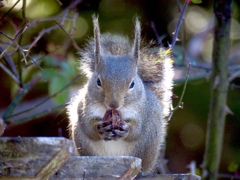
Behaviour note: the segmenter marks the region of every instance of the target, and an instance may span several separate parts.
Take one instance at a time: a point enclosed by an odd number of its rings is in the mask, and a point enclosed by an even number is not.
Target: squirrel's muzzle
[[[105,102],[108,107],[108,108],[113,109],[119,109],[123,104],[123,99],[124,99],[120,93],[111,93],[113,94],[108,94],[110,95],[106,97]]]

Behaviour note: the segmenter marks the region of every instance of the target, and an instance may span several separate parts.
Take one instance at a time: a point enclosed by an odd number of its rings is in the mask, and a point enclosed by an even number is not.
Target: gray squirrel
[[[94,38],[90,39],[86,48],[81,53],[82,70],[87,75],[88,79],[87,83],[80,90],[74,98],[72,98],[67,108],[67,111],[70,121],[69,127],[70,135],[74,142],[78,154],[82,156],[134,156],[142,159],[143,173],[154,172],[161,148],[165,141],[167,121],[166,118],[170,112],[173,81],[173,69],[169,51],[162,48],[157,47],[151,42],[147,44],[141,41],[140,21],[136,17],[135,28],[135,35],[134,42],[130,43],[129,39],[121,35],[105,34],[100,34],[98,18],[94,16],[93,20],[94,28]]]

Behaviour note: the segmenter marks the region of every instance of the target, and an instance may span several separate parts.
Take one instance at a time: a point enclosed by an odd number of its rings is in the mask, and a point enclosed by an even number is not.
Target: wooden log
[[[153,180],[166,180],[164,179],[173,180],[200,180],[199,176],[188,174],[175,174],[159,175],[153,174],[145,175],[141,175],[141,159],[135,157],[127,156],[74,156],[70,157],[74,152],[73,141],[64,138],[48,137],[16,138],[2,137],[0,140],[0,178],[7,179],[48,179],[52,180],[59,179],[67,179],[102,180],[116,180],[114,179],[127,180],[133,179],[140,180],[144,179]]]
[[[135,157],[127,156],[91,156],[72,156],[66,163],[54,176],[50,178],[51,180],[58,179],[76,179],[93,180],[97,179],[99,180],[104,179],[102,180],[109,179],[118,179],[127,180],[134,179],[141,171],[141,159]]]
[[[22,138],[20,137],[16,138],[2,137],[0,139],[0,177],[4,179],[47,179],[59,169],[68,159],[74,152],[73,142],[65,138],[51,137],[53,138],[45,137]]]
[[[201,180],[201,177],[196,175],[190,174],[160,174],[162,175],[158,174],[149,174],[147,175],[140,175],[136,177],[136,180]]]

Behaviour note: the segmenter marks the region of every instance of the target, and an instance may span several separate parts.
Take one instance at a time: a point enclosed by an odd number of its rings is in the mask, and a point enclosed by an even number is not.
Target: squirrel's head
[[[144,88],[142,81],[138,75],[138,71],[137,67],[138,61],[140,54],[140,24],[138,20],[136,20],[135,31],[135,38],[132,48],[127,41],[123,36],[115,36],[112,39],[109,35],[103,40],[102,40],[100,36],[100,32],[97,18],[94,18],[94,73],[93,73],[89,83],[89,91],[90,95],[93,99],[104,105],[109,109],[118,109],[129,104],[133,103],[137,98],[141,98],[142,92]],[[120,52],[122,47],[124,53],[118,53],[114,52],[117,48]],[[130,48],[125,49],[123,41]],[[118,46],[114,48],[107,46]],[[102,45],[104,40],[106,44]]]

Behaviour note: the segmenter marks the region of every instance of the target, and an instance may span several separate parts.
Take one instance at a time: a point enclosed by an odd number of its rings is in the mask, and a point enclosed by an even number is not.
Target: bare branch
[[[55,20],[60,17],[61,17],[60,26],[59,24],[46,29],[42,30],[39,34],[35,39],[34,41],[26,51],[27,52],[25,56],[28,56],[32,47],[34,47],[37,43],[42,37],[43,35],[61,27],[61,30],[62,28],[63,30],[62,25],[64,25],[64,22],[70,9],[74,8],[78,4],[83,0],[76,0],[59,15],[55,17],[52,17],[51,20]],[[31,23],[30,25],[31,27],[35,25],[37,23],[44,21],[44,20],[40,21],[35,21],[35,23]],[[49,17],[48,19],[44,19],[48,21],[49,21]],[[71,40],[73,40],[72,37]]]
[[[17,0],[19,1],[16,1],[14,5],[0,18],[0,23],[7,15],[8,17],[8,15],[20,1],[21,0]]]
[[[41,78],[40,76],[34,76],[36,77],[32,79],[28,84],[24,85],[24,86],[19,92],[11,103],[7,108],[4,113],[3,116],[4,121],[6,121],[7,117],[9,117],[13,112],[16,106],[21,102],[24,97],[29,91],[31,89],[38,83]]]
[[[51,27],[50,28],[44,29],[43,29],[35,39],[28,49],[26,51],[27,53],[25,54],[26,58],[29,54],[31,50],[37,43],[42,37],[44,34],[51,32],[51,31],[59,28],[59,26],[57,25]],[[21,59],[24,60],[24,59],[25,58]]]
[[[26,11],[25,13],[26,7],[26,0],[23,0],[22,3],[22,17],[25,22],[27,21],[26,18]]]
[[[17,45],[18,47],[18,43],[16,41],[16,39],[24,33],[28,27],[28,24],[26,23],[14,36],[12,39],[10,36],[5,36],[8,37],[10,40],[11,38],[11,41],[9,45],[4,49],[4,52],[3,50],[0,56],[0,60],[2,58],[7,51],[12,45],[13,43],[17,44]],[[6,34],[2,33],[0,33],[4,35]]]
[[[66,106],[66,104],[63,104],[56,106],[52,108],[48,109],[36,114],[28,116],[29,117],[25,117],[14,121],[8,121],[7,123],[10,125],[16,125],[31,121],[31,120],[35,120],[34,119],[42,117],[46,115],[54,112],[57,111],[62,108]]]
[[[227,95],[229,83],[228,82],[228,73],[227,71],[228,59],[230,51],[230,29],[232,14],[232,0],[220,0],[222,1],[215,0],[214,8],[215,18],[214,38],[212,58],[212,67],[213,67],[211,79],[211,97],[209,107],[208,122],[206,138],[206,143],[204,156],[203,167],[203,172],[202,179],[217,179],[217,176],[219,168],[222,150],[223,137],[224,133],[226,110]],[[218,82],[216,85],[216,78]]]
[[[71,81],[71,82],[66,85],[61,89],[57,92],[53,94],[52,95],[45,98],[39,103],[31,108],[28,109],[12,115],[6,116],[4,116],[4,120],[6,121],[8,119],[12,117],[18,116],[19,115],[30,111],[40,106],[51,99],[59,94],[67,88],[74,82],[83,75],[81,75],[81,74],[77,76]]]
[[[68,37],[72,42],[74,47],[79,51],[81,50],[79,46],[77,44],[74,38],[73,37],[74,31],[76,31],[76,19],[78,15],[76,12],[73,16],[72,23],[70,28],[70,32],[71,33],[67,32],[66,31],[62,26],[62,25],[56,22],[62,30]]]
[[[173,50],[173,46],[174,47],[176,42],[178,38],[178,36],[177,38],[181,25],[182,21],[184,17],[185,12],[189,3],[188,1],[185,1],[184,5],[181,12],[177,25],[176,29],[174,33],[174,35],[170,49],[171,47]]]
[[[0,62],[0,68],[4,70],[17,84],[20,84],[20,82],[18,78],[5,66],[3,66],[5,65]]]
[[[185,93],[188,80],[189,76],[189,75],[191,64],[190,65],[189,63],[188,68],[185,81],[182,93],[177,106],[171,110],[171,112],[168,118],[168,120],[170,120],[174,112],[180,108],[183,108],[183,104],[182,100]]]
[[[229,84],[232,80],[233,80],[238,77],[240,77],[240,70],[238,71],[237,71],[232,74],[231,75],[228,79]]]
[[[76,25],[77,13],[74,13],[72,18],[67,17],[71,9],[75,8],[78,4],[82,2],[82,0],[78,0],[74,1],[61,13],[57,16],[40,20],[37,20],[31,23],[26,19],[26,0],[23,0],[22,5],[22,17],[25,23],[23,27],[19,30],[16,25],[16,32],[14,36],[15,37],[11,37],[2,32],[0,34],[6,37],[10,42],[5,43],[5,47],[1,49],[0,59],[3,58],[8,66],[7,68],[1,61],[0,63],[0,67],[18,84],[20,88],[19,92],[13,100],[4,113],[3,118],[6,121],[11,117],[30,111],[36,108],[52,98],[56,96],[68,87],[72,83],[82,75],[79,75],[71,82],[65,86],[59,91],[48,97],[41,102],[35,106],[29,109],[19,113],[12,115],[13,112],[16,106],[21,102],[24,97],[33,86],[40,80],[40,76],[37,76],[31,80],[28,84],[23,85],[21,81],[22,72],[21,63],[24,59],[26,66],[28,63],[27,57],[34,63],[43,73],[44,71],[38,64],[35,59],[30,56],[30,53],[32,49],[44,35],[53,31],[53,30],[61,28],[69,37],[69,42],[72,41],[74,46],[77,50],[80,50],[76,42],[71,35],[64,30],[63,26],[66,20],[70,20],[72,22],[70,32],[72,35],[76,29],[75,27]],[[23,35],[26,30],[37,25],[38,24],[44,21],[53,21],[57,22],[60,18],[60,23],[59,23],[41,31],[35,39],[31,44],[25,47],[21,45]],[[13,63],[12,59],[7,59],[4,57],[8,56],[7,51],[11,48],[15,48],[11,53],[12,55],[19,51],[18,70],[20,72],[17,72],[16,67]],[[1,20],[8,15],[11,11],[16,5],[20,1],[18,0],[15,4],[1,19]],[[31,118],[25,118],[24,122],[25,120]],[[17,122],[20,123],[21,120]]]
[[[13,73],[16,77],[17,78],[18,78],[18,74],[12,59],[11,56],[10,56],[7,54],[6,53],[3,57],[3,58],[5,61],[5,62],[10,69],[11,69]],[[3,52],[4,50],[1,46],[0,48],[0,52]]]

